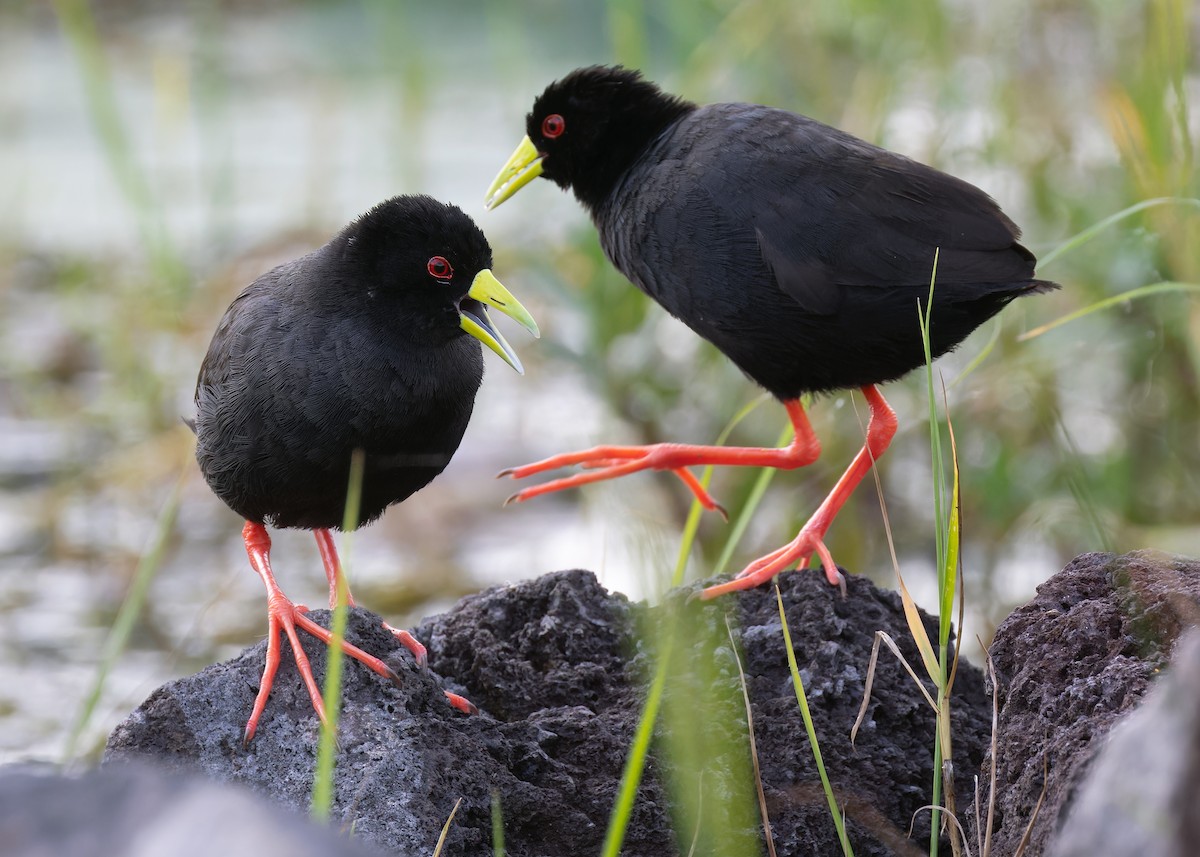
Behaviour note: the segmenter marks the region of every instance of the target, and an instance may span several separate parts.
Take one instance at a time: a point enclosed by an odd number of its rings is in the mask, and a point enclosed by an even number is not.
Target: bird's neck
[[[657,93],[654,100],[624,105],[619,112],[613,115],[599,139],[593,156],[586,163],[578,165],[571,185],[576,198],[594,215],[618,186],[627,172],[661,135],[681,118],[698,107],[694,103]]]

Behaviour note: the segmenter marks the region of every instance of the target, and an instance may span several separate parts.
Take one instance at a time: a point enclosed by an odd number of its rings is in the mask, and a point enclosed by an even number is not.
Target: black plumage
[[[480,344],[461,330],[458,308],[477,272],[491,267],[492,253],[483,233],[459,210],[424,196],[386,202],[350,225],[321,249],[280,266],[256,280],[234,300],[219,324],[201,368],[196,389],[197,459],[213,491],[243,518],[280,527],[341,528],[353,450],[365,451],[365,467],[359,524],[368,523],[427,484],[447,466],[465,431],[484,372]],[[454,279],[442,286],[427,273],[427,260],[436,254],[454,261]]]
[[[489,189],[489,205],[498,205],[539,174],[572,191],[594,220],[606,255],[627,278],[735,362],[752,379],[786,403],[805,393],[869,386],[898,378],[925,362],[918,315],[935,281],[929,335],[933,357],[946,353],[1015,297],[1057,287],[1034,276],[1035,257],[1018,242],[1019,230],[988,195],[971,184],[798,114],[754,104],[726,103],[701,106],[667,94],[632,70],[593,66],[575,71],[545,89],[526,118],[527,137]],[[694,447],[694,453],[646,464],[659,470],[714,460]],[[520,492],[518,500],[604,476],[592,473]],[[553,464],[582,463],[594,468],[613,457],[575,455],[547,460]],[[511,472],[520,478],[549,468],[532,464]],[[636,470],[627,462],[613,476]],[[796,457],[775,466],[798,466]]]
[[[278,593],[270,568],[266,525],[315,529],[329,579],[332,606],[340,572],[329,529],[342,527],[353,454],[361,450],[364,464],[358,526],[376,519],[390,505],[404,500],[442,472],[461,442],[484,373],[481,340],[521,372],[520,362],[488,318],[484,304],[495,306],[537,332],[528,312],[491,276],[492,252],[484,235],[463,211],[425,196],[404,196],[385,201],[347,226],[324,247],[263,274],[233,301],[218,326],[200,370],[195,394],[197,457],[202,473],[217,496],[248,522],[243,532],[251,561],[271,593]],[[272,643],[279,626],[293,635],[292,622],[320,635],[289,601],[279,606],[271,598]],[[270,688],[272,651],[268,652],[268,671],[247,731],[249,740]],[[383,675],[393,673],[378,661],[347,651]],[[425,650],[404,632],[396,632],[419,658]]]

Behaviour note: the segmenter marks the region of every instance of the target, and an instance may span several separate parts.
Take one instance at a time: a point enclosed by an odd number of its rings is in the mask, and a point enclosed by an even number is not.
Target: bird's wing
[[[937,284],[1020,282],[1032,278],[1033,256],[1016,242],[1020,232],[988,195],[968,183],[796,114],[752,105],[714,105],[709,109],[724,114],[709,121],[708,127],[725,127],[723,134],[708,134],[693,150],[691,160],[701,187],[730,216],[725,228],[749,232],[779,288],[810,313],[828,314],[838,310],[844,287],[880,287],[929,284],[937,251]]]
[[[207,391],[223,388],[230,380],[232,375],[244,371],[247,364],[245,357],[247,345],[254,340],[256,331],[250,329],[255,323],[254,305],[269,298],[270,285],[274,277],[274,271],[257,280],[245,289],[233,300],[218,324],[199,372],[194,397],[198,406],[202,397]]]

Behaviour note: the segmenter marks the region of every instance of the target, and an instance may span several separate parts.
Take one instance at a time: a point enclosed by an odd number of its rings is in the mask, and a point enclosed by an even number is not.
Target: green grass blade
[[[1091,240],[1108,227],[1149,208],[1165,205],[1176,205],[1200,208],[1200,199],[1187,197],[1160,197],[1139,202],[1101,220],[1067,240],[1039,260],[1039,268],[1046,268],[1059,258]]]
[[[935,529],[938,565],[940,569],[945,550],[945,534],[940,524],[943,519],[944,469],[932,367],[932,357],[929,333],[939,252],[935,250],[934,265],[927,302],[923,314],[918,305],[918,317],[924,353],[928,404],[928,414],[931,436],[931,459],[933,464],[934,486],[934,518],[938,525]]]
[[[738,545],[763,498],[768,487],[778,471],[774,468],[762,468],[745,503],[736,516],[730,534],[712,571],[714,576],[723,574]],[[794,436],[794,427],[789,422],[780,434],[777,446],[783,446]]]
[[[727,634],[734,656],[739,678],[739,682],[746,719],[749,749],[758,801],[759,810],[769,857],[777,857],[764,787],[762,781],[761,768],[754,728],[753,708],[746,677],[730,617],[726,613],[725,622]]]
[[[941,565],[939,580],[939,641],[944,654],[941,660],[944,669],[945,660],[944,651],[948,643],[957,585],[961,521],[959,469],[956,444],[952,425],[949,415],[949,406],[943,389],[944,408],[947,416],[947,430],[950,446],[952,474],[952,489],[950,501],[950,515],[947,527],[946,554]]]
[[[124,650],[134,626],[144,606],[150,585],[161,568],[165,552],[177,518],[182,489],[190,470],[191,456],[182,469],[158,517],[151,543],[140,559],[132,582],[102,649],[100,661],[91,687],[82,704],[66,743],[63,760],[68,763],[75,760],[78,744],[92,717],[112,668]]]
[[[624,768],[617,796],[601,850],[602,857],[618,857],[631,814],[648,756],[654,728],[662,702],[677,633],[676,618],[672,615],[667,624],[653,679]]]
[[[176,298],[183,298],[188,283],[187,271],[169,239],[163,218],[145,175],[135,159],[133,147],[117,106],[114,87],[92,11],[87,0],[52,0],[52,4],[65,34],[75,53],[91,119],[116,182],[134,212],[143,244],[158,276]]]
[[[493,847],[493,857],[505,857],[506,852],[504,838],[504,831],[502,809],[499,790],[493,790],[491,798],[491,812]]]
[[[1166,293],[1200,293],[1200,284],[1171,281],[1164,281],[1135,288],[1107,298],[1067,314],[1053,321],[1021,334],[1016,340],[1022,342],[1030,340],[1056,328],[1091,314],[1131,300]]]
[[[676,620],[673,615],[664,630],[657,666],[626,763],[601,852],[604,857],[616,857],[620,850],[649,752],[654,727],[660,711],[671,659],[678,631]],[[672,577],[672,586],[678,586],[683,582],[688,559],[692,549],[701,516],[704,510],[698,501],[693,501],[682,537],[676,565]],[[762,394],[742,407],[718,435],[714,445],[723,445],[739,423],[769,398]],[[704,469],[700,477],[701,484],[708,487],[714,469],[710,466]]]
[[[824,765],[819,745],[795,655],[780,590],[776,583],[775,590],[789,667],[797,700],[805,726],[813,756],[843,853],[847,857],[852,857],[853,851],[846,832],[843,819]]]
[[[671,587],[677,587],[683,583],[688,559],[691,554],[700,521],[705,510],[698,500],[693,500],[683,532],[675,569],[672,576]],[[719,434],[714,445],[723,446],[738,424],[770,397],[764,394],[750,401],[735,414]],[[700,482],[706,489],[710,483],[714,470],[713,466],[709,465],[704,468],[700,477]]]
[[[327,647],[327,662],[323,698],[327,721],[321,729],[310,813],[312,817],[321,821],[328,821],[332,807],[334,771],[337,749],[337,726],[340,714],[343,659],[342,645],[348,620],[348,579],[352,533],[358,524],[365,462],[365,455],[362,449],[356,449],[351,456],[349,481],[342,528],[344,533],[341,572],[336,593],[337,603],[332,615],[330,630],[332,635]]]
[[[975,371],[990,355],[998,344],[1003,327],[1003,315],[996,317],[993,321],[989,338],[983,347],[951,383],[951,388],[955,387]]]
[[[945,602],[947,586],[945,571],[949,549],[950,527],[945,524],[945,466],[932,367],[932,355],[929,334],[940,251],[935,250],[929,291],[924,313],[918,313],[925,358],[926,381],[929,416],[931,459],[933,471],[933,493],[936,552],[936,567],[938,571],[939,607]],[[927,669],[939,691],[939,713],[945,686],[946,648],[940,644],[938,657],[934,657],[931,647],[910,597],[905,597],[905,609],[909,626],[918,644]],[[940,811],[942,783],[942,739],[940,729],[935,731],[934,748],[934,765],[931,803],[934,807],[931,815],[930,856],[936,857],[939,850]],[[939,619],[939,642],[948,638],[949,613],[942,609]]]

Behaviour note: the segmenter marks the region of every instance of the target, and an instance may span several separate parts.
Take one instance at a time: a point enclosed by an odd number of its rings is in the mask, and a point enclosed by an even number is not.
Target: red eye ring
[[[562,135],[565,130],[565,119],[559,114],[550,114],[543,119],[541,128],[543,136],[548,139],[554,139]]]
[[[441,280],[449,280],[453,275],[453,269],[449,262],[442,256],[434,256],[429,259],[427,263],[427,270],[430,275],[436,279]]]

